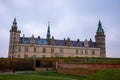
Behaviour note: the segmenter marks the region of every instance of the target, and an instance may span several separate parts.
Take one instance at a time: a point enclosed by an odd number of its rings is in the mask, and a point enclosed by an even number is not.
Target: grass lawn
[[[85,80],[120,80],[120,69],[105,69],[107,70],[102,70],[98,72],[87,77]]]
[[[18,71],[20,72],[17,71],[15,74],[11,73],[2,73],[1,71],[0,76],[0,80],[120,80],[120,69],[108,69],[99,71],[98,72],[87,77],[77,76],[62,74],[56,73],[58,72],[51,71],[45,72],[31,71],[20,71],[22,72]]]
[[[86,78],[84,77],[76,76],[68,75],[60,74],[56,72],[50,71],[52,72],[48,71],[50,72],[45,72],[31,71],[27,71],[23,72],[16,72],[16,74],[8,73],[6,73],[0,74],[0,80],[82,80]]]

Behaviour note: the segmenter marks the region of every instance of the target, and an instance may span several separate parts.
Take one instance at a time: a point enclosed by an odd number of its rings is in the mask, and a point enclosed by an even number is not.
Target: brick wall
[[[59,63],[58,66],[58,71],[59,73],[68,74],[76,75],[85,76],[89,75],[96,72],[97,71],[104,69],[120,69],[120,64],[67,64]]]

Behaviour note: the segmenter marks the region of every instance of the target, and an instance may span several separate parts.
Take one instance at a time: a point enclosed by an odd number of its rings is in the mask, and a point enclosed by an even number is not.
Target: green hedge
[[[33,68],[33,59],[27,59],[13,58],[0,58],[0,70],[4,71],[9,70],[14,70],[12,69],[21,70],[32,70]]]
[[[120,64],[120,58],[74,58],[70,59],[65,59],[61,62],[69,64],[70,63],[75,64],[73,63],[77,64],[75,63],[82,64]]]
[[[90,58],[76,57],[77,58],[69,57],[59,57],[55,58],[57,57],[53,58],[52,57],[50,58],[36,58],[36,60],[43,60],[44,62],[44,60],[53,62],[54,63],[57,61],[69,64],[70,63],[72,63],[75,64],[73,63],[77,64],[75,63],[81,64],[85,64],[83,63],[90,64],[120,64],[120,58]],[[17,70],[32,70],[33,69],[33,65],[34,59],[30,58],[23,58],[25,59],[21,58],[0,58],[0,70],[11,70],[15,68]]]

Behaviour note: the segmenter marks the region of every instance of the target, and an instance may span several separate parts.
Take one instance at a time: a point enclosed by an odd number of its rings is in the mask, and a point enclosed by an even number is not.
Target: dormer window
[[[84,47],[88,47],[88,42],[86,38],[84,42]]]
[[[32,37],[30,39],[30,43],[35,43],[35,39],[33,34]]]

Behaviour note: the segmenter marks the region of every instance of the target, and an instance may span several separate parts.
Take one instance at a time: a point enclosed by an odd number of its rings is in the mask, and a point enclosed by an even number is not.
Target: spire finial
[[[50,26],[50,21],[48,21],[48,26]]]
[[[49,40],[51,35],[50,32],[50,21],[48,21],[48,25],[47,36],[47,40]]]
[[[99,26],[103,27],[102,26],[101,20],[99,15],[99,19],[98,26]]]
[[[104,29],[103,31],[101,20],[99,20],[98,25],[97,33],[98,32],[104,32]]]
[[[48,21],[48,31],[46,32],[50,33],[50,21]]]
[[[98,25],[99,26],[103,27],[102,26],[101,20],[100,19]]]
[[[16,17],[15,16],[13,23],[13,25],[17,25]]]
[[[100,21],[100,17],[99,15],[99,19]]]

